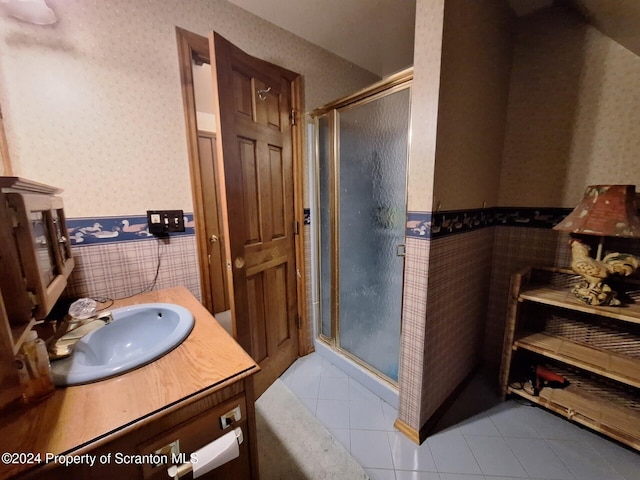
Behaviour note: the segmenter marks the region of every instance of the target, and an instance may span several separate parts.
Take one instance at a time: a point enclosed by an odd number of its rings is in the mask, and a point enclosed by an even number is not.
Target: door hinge
[[[297,315],[296,318],[297,328],[300,330],[302,327],[302,320],[300,315]]]
[[[296,125],[297,123],[296,116],[297,118],[296,111],[293,109],[291,109],[290,114],[290,121],[291,125]]]
[[[294,235],[299,235],[299,223],[300,222],[296,221],[294,223]]]

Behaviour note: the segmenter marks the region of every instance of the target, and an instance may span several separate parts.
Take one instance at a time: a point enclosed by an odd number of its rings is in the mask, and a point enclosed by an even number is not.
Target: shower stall
[[[316,348],[322,354],[339,355],[331,360],[338,363],[344,361],[353,366],[352,370],[397,392],[403,288],[408,149],[410,137],[410,101],[412,73],[411,68],[357,93],[311,112],[315,131],[315,165],[313,183],[316,188],[313,229],[316,275],[315,304],[317,335]]]

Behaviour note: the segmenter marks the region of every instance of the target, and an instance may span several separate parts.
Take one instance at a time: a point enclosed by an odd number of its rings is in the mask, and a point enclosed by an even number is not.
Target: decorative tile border
[[[510,226],[540,228],[551,228],[558,223],[571,212],[571,208],[506,207],[491,207],[493,208],[461,210],[437,212],[408,212],[407,217],[406,236],[415,238],[428,239],[434,239],[453,234],[462,233],[490,226]]]
[[[80,246],[138,240],[154,238],[153,234],[149,233],[146,215],[138,216],[123,216],[88,218],[69,218],[66,222],[72,246]],[[170,236],[178,236],[195,235],[193,213],[185,213],[185,232],[172,232]]]
[[[303,212],[304,214],[304,225],[310,225],[311,223],[311,213],[310,208],[304,208]]]

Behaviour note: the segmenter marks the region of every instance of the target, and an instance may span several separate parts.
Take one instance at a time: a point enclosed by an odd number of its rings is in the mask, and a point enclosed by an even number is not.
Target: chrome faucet
[[[54,335],[46,341],[50,360],[54,360],[64,358],[70,356],[75,343],[89,333],[102,327],[112,322],[113,318],[111,312],[107,311],[92,316],[88,318],[77,318],[67,314],[57,327]]]

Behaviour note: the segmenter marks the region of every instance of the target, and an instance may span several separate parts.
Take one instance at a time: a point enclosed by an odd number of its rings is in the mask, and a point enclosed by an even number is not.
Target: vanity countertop
[[[39,454],[81,454],[116,438],[156,418],[225,387],[258,371],[259,367],[189,291],[182,286],[169,289],[141,294],[128,299],[116,301],[111,309],[135,304],[160,302],[178,304],[190,310],[195,318],[195,325],[188,338],[172,351],[152,363],[122,375],[90,384],[56,389],[52,396],[38,403],[17,411],[5,412],[0,419],[0,452],[16,452]],[[11,476],[34,465],[0,465],[0,471],[6,470],[0,477]]]

